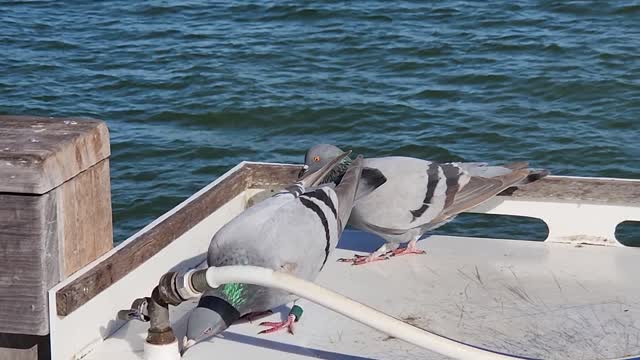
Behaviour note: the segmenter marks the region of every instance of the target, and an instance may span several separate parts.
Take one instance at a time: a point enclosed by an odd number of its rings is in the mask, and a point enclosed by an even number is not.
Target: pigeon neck
[[[337,165],[334,168],[325,178],[322,183],[328,183],[333,182],[331,183],[339,184],[342,178],[351,164],[353,160],[347,156]]]

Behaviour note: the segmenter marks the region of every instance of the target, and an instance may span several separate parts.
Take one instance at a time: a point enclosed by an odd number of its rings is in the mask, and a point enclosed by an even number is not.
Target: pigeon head
[[[207,296],[206,294],[202,296],[198,305],[191,313],[188,322],[186,335],[183,340],[183,353],[189,348],[198,343],[219,334],[228,328],[234,322],[240,318],[240,313],[230,304],[224,300],[216,296]]]
[[[326,164],[334,159],[343,153],[341,149],[333,145],[327,144],[319,144],[310,148],[305,155],[305,163],[303,168],[299,174],[299,179],[308,172],[312,173],[319,170],[321,168]],[[324,182],[335,182],[340,179],[348,167],[352,160],[347,156],[327,177]]]

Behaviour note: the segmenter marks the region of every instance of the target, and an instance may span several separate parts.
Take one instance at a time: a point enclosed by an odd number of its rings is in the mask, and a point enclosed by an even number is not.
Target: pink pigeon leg
[[[362,265],[368,263],[377,261],[388,260],[390,252],[389,252],[386,243],[379,248],[379,249],[372,253],[368,255],[359,255],[355,254],[353,258],[341,258],[336,261],[340,262],[349,262],[353,265]]]
[[[427,252],[426,251],[419,249],[418,249],[416,244],[419,238],[415,238],[409,242],[406,248],[399,248],[395,250],[394,250],[391,256],[397,256],[413,254],[424,254]]]
[[[267,334],[279,331],[286,328],[290,334],[293,334],[293,328],[295,321],[295,315],[289,315],[285,321],[279,322],[264,322],[260,323],[260,326],[266,326],[270,328],[263,330],[258,333],[260,334]]]
[[[286,320],[281,322],[262,322],[259,326],[267,326],[271,328],[259,332],[259,334],[266,334],[275,332],[280,330],[286,328],[290,334],[294,335],[294,324],[299,321],[303,313],[303,309],[298,305],[294,305],[290,311],[288,316]]]

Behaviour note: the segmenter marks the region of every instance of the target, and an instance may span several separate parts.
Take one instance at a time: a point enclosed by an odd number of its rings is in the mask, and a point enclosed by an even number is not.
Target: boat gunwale
[[[68,283],[56,292],[56,311],[58,316],[68,315],[96,296],[171,243],[195,225],[236,196],[249,189],[260,189],[281,187],[294,181],[302,165],[292,164],[243,161],[138,232],[99,258],[71,276]],[[527,199],[554,202],[579,201],[593,202],[605,204],[618,203],[640,203],[640,180],[554,176],[548,176],[540,180],[498,195],[521,200]]]
[[[143,263],[226,203],[252,186],[271,186],[281,184],[279,179],[295,177],[300,167],[283,164],[263,164],[242,162],[165,214],[123,242],[70,277],[69,282],[56,292],[56,312],[58,316],[67,316]]]

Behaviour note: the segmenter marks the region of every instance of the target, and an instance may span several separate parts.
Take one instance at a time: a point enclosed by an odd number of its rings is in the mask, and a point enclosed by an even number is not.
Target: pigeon
[[[209,247],[207,260],[209,266],[244,265],[260,266],[286,272],[306,280],[313,281],[325,265],[330,253],[335,247],[351,213],[353,203],[357,196],[365,196],[386,181],[380,172],[368,172],[368,179],[362,179],[362,155],[349,164],[339,185],[327,184],[317,186],[330,170],[350,154],[350,152],[337,154],[314,173],[310,173],[282,191],[244,211],[220,229],[213,237]],[[296,300],[295,296],[283,291],[249,284],[231,283],[203,293],[196,308],[192,312],[188,320],[187,333],[183,341],[183,352],[197,343],[220,333],[241,317],[251,317]],[[301,310],[296,304],[284,322],[259,324],[272,327],[260,333],[267,333],[286,328],[293,334],[293,325],[301,316]]]
[[[356,255],[351,259],[338,260],[358,265],[380,260],[386,260],[393,256],[425,253],[415,245],[425,232],[432,230],[454,219],[456,215],[482,203],[508,188],[534,181],[547,175],[547,171],[533,172],[528,168],[528,162],[516,162],[501,166],[490,166],[485,163],[457,162],[440,163],[408,157],[391,156],[376,158],[365,158],[363,162],[363,178],[370,170],[378,170],[388,179],[385,183],[367,196],[356,201],[348,222],[354,228],[376,234],[387,242],[376,251],[366,256]],[[327,144],[318,144],[309,149],[305,155],[305,163],[299,177],[317,171],[321,166],[341,152],[338,147]],[[325,178],[324,183],[340,183],[341,178],[352,160],[346,156]],[[405,248],[399,247],[403,243],[408,243]]]

